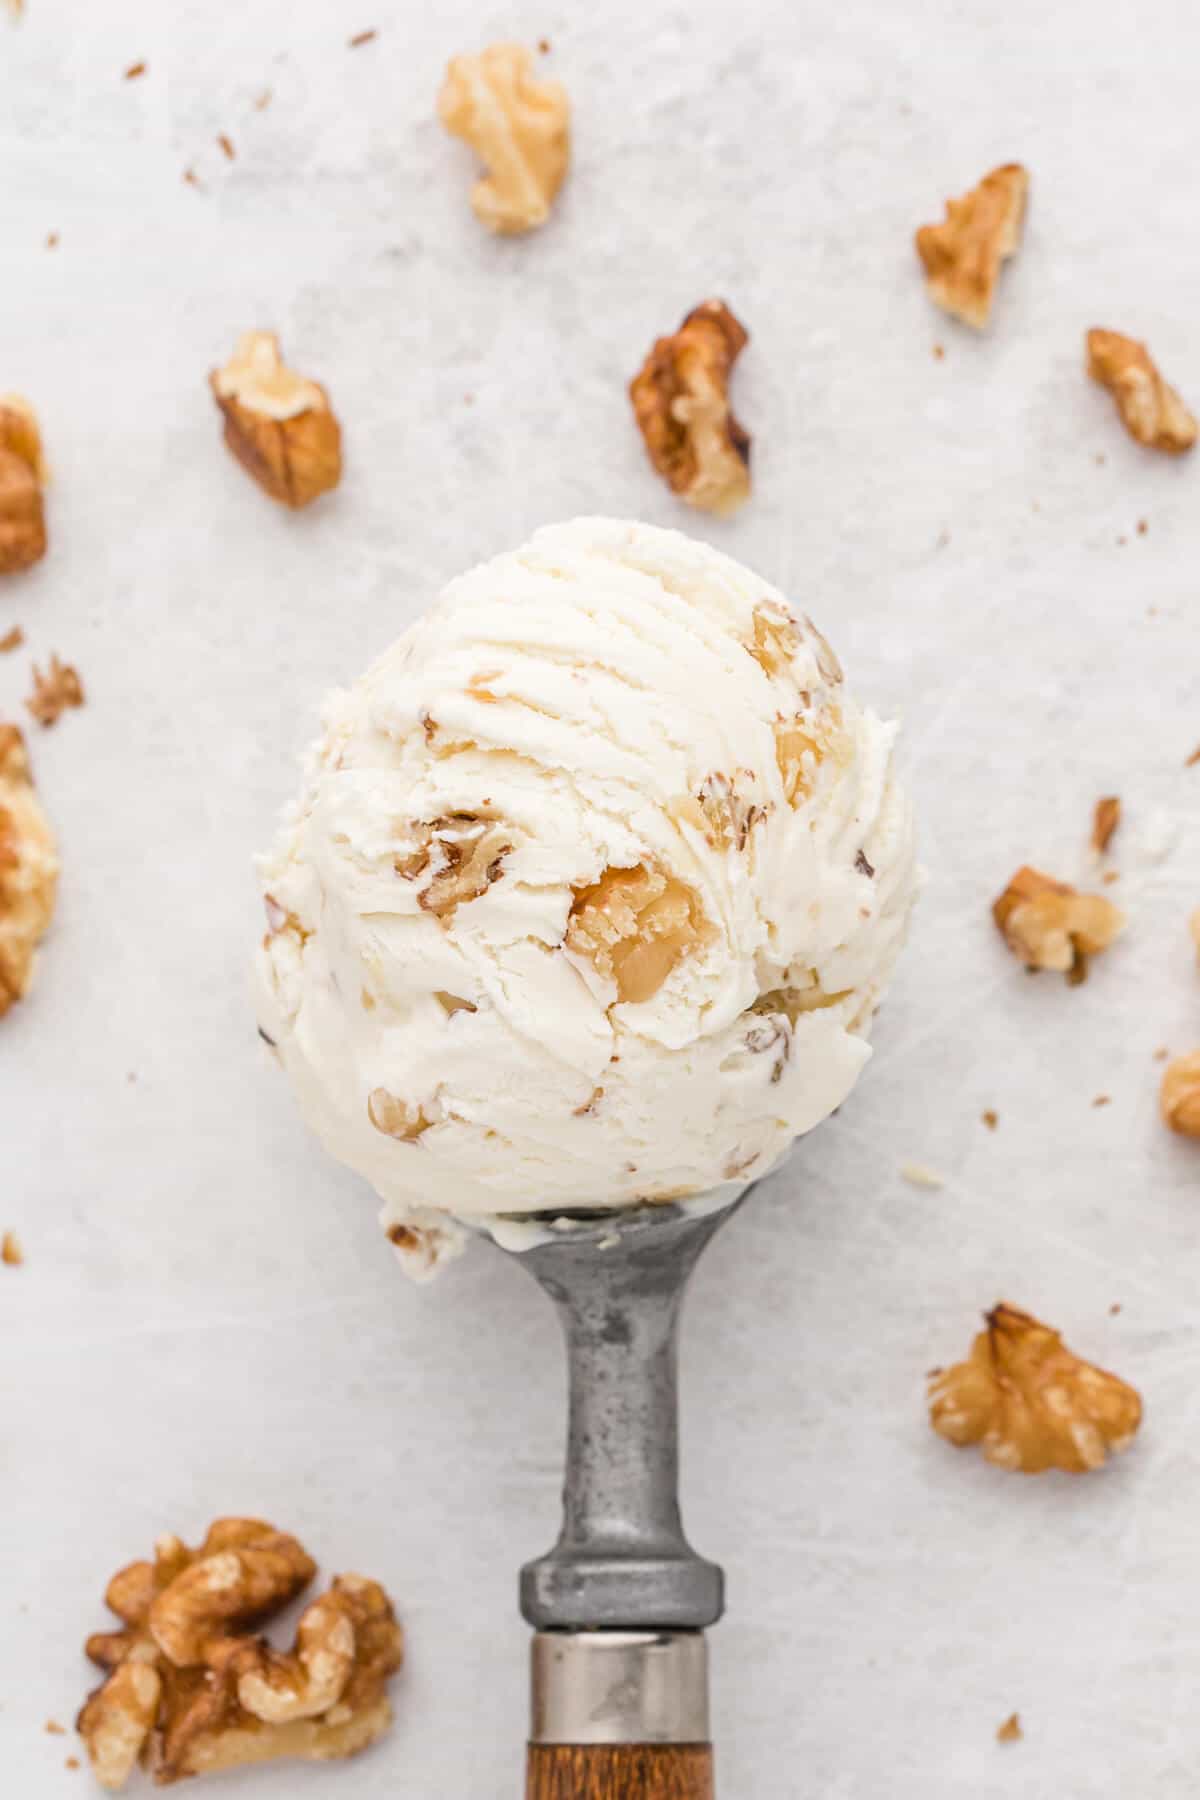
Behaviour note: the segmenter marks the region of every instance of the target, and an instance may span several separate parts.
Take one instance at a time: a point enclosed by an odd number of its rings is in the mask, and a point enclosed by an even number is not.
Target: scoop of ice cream
[[[261,1027],[288,1071],[307,1119],[331,1152],[364,1175],[384,1200],[384,1226],[415,1273],[431,1267],[462,1240],[457,1220],[674,1200],[753,1179],[845,1099],[869,1055],[866,1033],[904,933],[915,885],[911,815],[891,770],[894,729],[856,706],[825,638],[776,590],[729,557],[675,532],[598,518],[541,529],[527,545],[464,574],[352,689],[332,695],[299,799],[262,871],[268,927],[259,961]]]

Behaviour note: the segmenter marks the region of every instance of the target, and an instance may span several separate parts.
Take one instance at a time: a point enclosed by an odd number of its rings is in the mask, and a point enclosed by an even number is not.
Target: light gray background
[[[384,1578],[411,1634],[394,1736],[356,1765],[231,1777],[229,1794],[515,1798],[521,1786],[525,1633],[513,1606],[516,1565],[554,1535],[563,1385],[554,1322],[518,1269],[481,1252],[424,1292],[405,1284],[377,1234],[371,1196],[309,1144],[254,1036],[245,969],[260,922],[251,874],[327,684],[354,676],[457,570],[550,519],[600,510],[697,528],[786,587],[832,635],[862,695],[904,717],[930,884],[861,1089],[727,1233],[702,1269],[686,1325],[686,1494],[691,1535],[729,1568],[730,1614],[713,1639],[722,1800],[1193,1795],[1196,1783],[1200,1565],[1200,1154],[1157,1122],[1155,1047],[1200,1041],[1200,991],[1184,923],[1200,896],[1197,637],[1196,528],[1199,465],[1140,452],[1081,370],[1083,330],[1096,322],[1146,336],[1171,379],[1200,404],[1194,8],[1146,0],[1127,29],[1083,1],[596,5],[203,0],[29,0],[23,27],[0,30],[0,380],[36,401],[55,471],[45,565],[0,587],[0,629],[22,622],[30,649],[0,663],[0,711],[19,717],[30,653],[75,659],[90,703],[33,742],[38,780],[63,842],[62,902],[33,996],[0,1025],[0,1224],[20,1231],[28,1264],[0,1272],[0,1771],[26,1800],[84,1791],[43,1720],[68,1718],[89,1682],[79,1645],[104,1620],[103,1581],[168,1526],[193,1537],[216,1512],[258,1511],[299,1533],[324,1564]],[[980,1309],[1001,1295],[1037,1310],[1145,1391],[1148,1422],[1131,1456],[1101,1476],[1024,1482],[947,1448],[925,1424],[923,1372],[965,1351]],[[432,115],[445,58],[502,36],[547,37],[574,104],[577,161],[551,226],[526,242],[492,242],[468,209],[473,160]],[[727,526],[690,518],[648,470],[623,391],[651,338],[707,294],[725,294],[753,333],[735,388],[755,445],[755,497]],[[224,453],[204,376],[247,326],[276,327],[298,368],[327,382],[346,431],[346,477],[337,496],[298,518],[273,507]],[[1126,802],[1117,862],[1132,929],[1082,990],[1024,977],[991,930],[988,902],[1021,860],[1079,876],[1091,804],[1104,791]],[[927,305],[910,234],[995,162],[1015,156],[1033,170],[1029,229],[983,340]],[[911,1158],[942,1171],[943,1191],[916,1191],[897,1172]],[[1018,1707],[1026,1741],[997,1747],[995,1726]]]

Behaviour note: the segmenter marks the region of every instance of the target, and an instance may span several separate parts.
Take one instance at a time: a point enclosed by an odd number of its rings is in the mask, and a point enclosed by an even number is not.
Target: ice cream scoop
[[[260,1025],[287,1068],[305,1115],[329,1149],[377,1188],[388,1232],[411,1272],[426,1273],[462,1244],[462,1227],[540,1211],[617,1210],[739,1192],[844,1100],[868,1057],[867,1030],[904,932],[915,883],[909,807],[891,772],[893,730],[854,703],[830,645],[797,605],[733,559],[678,533],[598,518],[540,530],[527,545],[464,574],[355,686],[331,697],[301,795],[262,871],[268,927],[259,961]]]

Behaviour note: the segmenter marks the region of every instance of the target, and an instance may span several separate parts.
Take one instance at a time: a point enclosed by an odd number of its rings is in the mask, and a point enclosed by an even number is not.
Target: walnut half
[[[218,1519],[195,1551],[170,1534],[159,1539],[153,1561],[134,1563],[116,1574],[105,1592],[107,1604],[122,1622],[122,1630],[89,1637],[86,1652],[108,1678],[87,1700],[77,1722],[98,1781],[108,1790],[120,1789],[139,1762],[164,1786],[190,1776],[289,1756],[321,1760],[353,1754],[381,1736],[392,1720],[384,1684],[402,1661],[403,1637],[390,1603],[379,1584],[351,1574],[339,1578],[301,1614],[292,1651],[280,1652],[254,1633],[304,1590],[316,1568],[297,1540],[256,1519]]]
[[[1089,375],[1111,392],[1128,433],[1142,445],[1176,454],[1191,450],[1197,439],[1198,423],[1177,392],[1164,381],[1144,344],[1115,332],[1094,327],[1087,335],[1087,366]]]
[[[1086,978],[1088,957],[1107,949],[1125,927],[1125,915],[1104,896],[1082,894],[1026,865],[1014,874],[1003,894],[993,903],[993,916],[1010,949],[1032,970],[1045,969],[1065,973],[1071,983],[1077,984]]]
[[[235,457],[272,498],[296,510],[337,486],[341,475],[341,433],[325,388],[285,367],[275,333],[256,331],[243,334],[229,363],[210,374],[210,385],[225,421],[224,440]]]
[[[1077,1474],[1102,1466],[1107,1454],[1126,1449],[1141,1423],[1142,1405],[1138,1393],[1121,1379],[1076,1357],[1063,1343],[1060,1334],[1017,1308],[1001,1303],[986,1315],[987,1328],[975,1338],[968,1360],[934,1372],[929,1379],[930,1420],[934,1430],[960,1448],[981,1443],[985,1459],[1008,1470],[1037,1474],[1053,1467]]]
[[[652,464],[676,494],[692,506],[722,515],[731,512],[750,495],[750,438],[731,410],[727,391],[734,363],[749,340],[747,331],[722,300],[708,299],[688,314],[676,334],[658,339],[629,387],[633,409]]]
[[[15,725],[0,725],[0,1016],[25,995],[33,979],[36,949],[48,928],[54,911],[59,867],[54,837],[34,790],[23,734]]]
[[[1014,254],[1018,246],[1029,186],[1029,174],[1021,164],[1011,163],[994,169],[967,195],[946,201],[946,219],[941,224],[923,226],[916,232],[915,246],[927,273],[927,292],[936,304],[978,330],[987,326],[1002,263]]]
[[[565,90],[559,82],[535,80],[531,52],[517,44],[495,44],[477,55],[459,55],[450,61],[438,102],[438,114],[447,131],[471,144],[490,172],[473,187],[470,201],[478,219],[490,230],[501,235],[521,234],[544,224],[567,171],[570,150],[569,105]]]
[[[28,403],[16,395],[0,396],[0,573],[14,573],[34,565],[44,556],[47,546],[43,501],[47,473],[37,421]]]

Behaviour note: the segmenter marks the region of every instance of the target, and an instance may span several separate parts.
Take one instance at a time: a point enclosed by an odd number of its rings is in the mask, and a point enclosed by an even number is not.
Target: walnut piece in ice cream
[[[654,997],[678,962],[702,946],[711,933],[697,895],[685,883],[655,866],[641,865],[631,868],[606,868],[599,881],[576,891],[565,938],[568,949],[590,961],[602,977],[613,980],[619,1001],[638,1005]]]
[[[1142,1407],[1138,1392],[1119,1378],[1076,1357],[1063,1343],[1059,1333],[1017,1308],[1001,1303],[986,1315],[987,1329],[976,1336],[968,1360],[933,1372],[929,1381],[930,1420],[935,1431],[960,1448],[981,1443],[985,1459],[1009,1470],[1037,1474],[1053,1467],[1078,1474],[1100,1467],[1108,1454],[1126,1449],[1141,1423]]]
[[[457,907],[479,898],[503,875],[504,860],[513,848],[511,837],[500,824],[479,814],[460,812],[412,826],[412,846],[395,859],[396,874],[419,885],[418,904],[446,924],[452,921]]]
[[[1108,948],[1125,927],[1125,915],[1104,896],[1084,894],[1025,865],[1015,873],[1003,894],[993,904],[993,916],[1010,949],[1032,970],[1045,969],[1065,973],[1073,985],[1086,979],[1088,958]]]
[[[14,573],[32,566],[44,556],[47,546],[43,499],[47,473],[37,421],[29,404],[17,395],[0,396],[0,573]]]
[[[225,422],[225,444],[272,499],[297,510],[338,485],[341,474],[341,433],[325,388],[285,367],[275,333],[255,331],[243,335],[231,360],[210,374],[210,385]]]
[[[934,303],[978,330],[987,326],[1002,263],[1017,251],[1029,185],[1029,174],[1021,164],[1011,163],[994,169],[967,195],[946,201],[946,219],[940,224],[923,226],[916,232],[915,245],[927,273],[927,290]]]
[[[315,1565],[297,1540],[256,1519],[218,1519],[195,1551],[170,1534],[158,1539],[153,1561],[131,1564],[111,1579],[105,1597],[123,1629],[89,1637],[85,1650],[107,1677],[82,1708],[77,1723],[99,1784],[112,1792],[122,1787],[139,1762],[163,1786],[189,1776],[288,1757],[322,1760],[350,1756],[376,1740],[392,1722],[384,1685],[402,1662],[403,1638],[390,1603],[379,1584],[351,1574],[339,1578],[301,1614],[292,1651],[280,1652],[257,1634],[260,1628],[299,1595],[315,1575]]]
[[[1174,388],[1164,381],[1144,344],[1115,332],[1094,327],[1087,334],[1087,369],[1092,378],[1111,391],[1121,417],[1131,437],[1145,446],[1176,454],[1190,450],[1197,440],[1197,421]]]
[[[450,61],[438,102],[438,115],[446,129],[472,146],[489,171],[472,189],[471,203],[477,217],[489,230],[502,235],[521,234],[544,224],[567,171],[570,150],[569,103],[561,83],[535,79],[531,52],[518,44],[495,44],[477,55],[459,55]]]
[[[750,495],[750,438],[731,410],[727,389],[735,362],[749,340],[747,331],[722,300],[708,299],[687,315],[676,333],[657,339],[630,388],[631,403],[652,464],[676,494],[692,507],[728,515]]]
[[[1200,1139],[1200,1049],[1172,1060],[1165,1069],[1161,1086],[1160,1100],[1163,1119],[1172,1130],[1183,1136]]]
[[[17,726],[0,724],[0,1016],[25,995],[33,978],[36,949],[49,926],[54,911],[59,865],[53,833],[35,794],[23,735]]]

